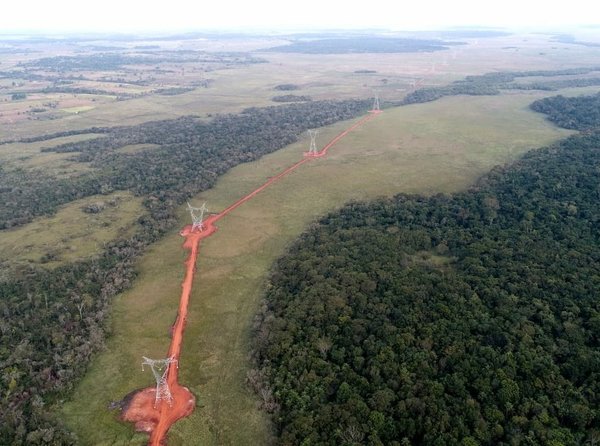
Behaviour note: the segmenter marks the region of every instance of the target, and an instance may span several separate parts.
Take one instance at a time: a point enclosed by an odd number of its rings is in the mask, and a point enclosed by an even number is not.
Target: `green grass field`
[[[117,152],[122,153],[131,154],[148,151],[159,148],[160,146],[156,144],[131,144],[117,149]]]
[[[103,136],[100,134],[84,134],[55,138],[50,140],[27,143],[11,143],[0,146],[0,162],[4,166],[8,166],[12,168],[24,167],[27,168],[42,168],[46,174],[53,174],[62,175],[68,172],[76,173],[87,167],[85,163],[73,162],[68,160],[74,156],[74,153],[41,152],[41,149],[48,147],[54,147],[62,144],[87,140]]]
[[[219,221],[219,231],[202,244],[182,354],[180,374],[182,384],[189,386],[199,400],[195,414],[173,426],[169,438],[169,445],[268,445],[271,431],[268,419],[257,407],[257,400],[244,384],[248,364],[248,346],[253,317],[259,305],[270,265],[308,225],[319,217],[349,201],[392,195],[399,192],[448,193],[466,188],[494,165],[511,161],[526,151],[563,137],[570,133],[556,128],[526,107],[539,93],[486,97],[453,97],[430,103],[390,109],[348,136],[332,149],[328,157],[310,162]],[[101,445],[144,444],[147,436],[133,433],[131,426],[122,424],[106,408],[110,401],[119,399],[131,390],[152,384],[150,373],[140,371],[141,356],[162,357],[168,348],[168,328],[174,320],[183,272],[184,251],[179,248],[183,240],[174,233],[152,246],[140,261],[140,274],[133,288],[116,299],[112,316],[113,336],[108,340],[106,349],[91,364],[89,372],[77,387],[72,399],[61,408],[64,420],[80,437],[83,444]],[[252,163],[238,166],[222,177],[214,188],[195,198],[195,202],[207,201],[210,210],[220,210],[299,158],[308,145],[302,141]],[[321,146],[348,125],[348,121],[321,130],[318,140]],[[182,208],[181,226],[188,221]]]
[[[93,196],[74,201],[60,208],[55,215],[48,217],[41,217],[26,225],[12,229],[3,231],[0,240],[0,261],[9,264],[33,262],[38,263],[45,263],[47,267],[54,267],[63,263],[86,258],[101,253],[105,243],[133,232],[137,219],[143,213],[142,200],[128,192],[116,192],[108,195]],[[82,208],[93,204],[100,204],[105,207],[100,213],[85,213]]]

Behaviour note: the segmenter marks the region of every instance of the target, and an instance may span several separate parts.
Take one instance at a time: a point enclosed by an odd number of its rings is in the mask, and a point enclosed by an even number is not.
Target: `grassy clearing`
[[[40,141],[31,143],[13,143],[0,145],[0,163],[5,166],[9,165],[12,167],[43,167],[47,172],[50,168],[52,172],[56,168],[65,168],[68,164],[71,168],[76,164],[82,164],[66,162],[66,158],[73,156],[73,153],[58,154],[53,152],[41,152],[41,149],[47,147],[54,147],[62,144],[88,140],[103,136],[102,134],[83,134],[56,138],[44,141]],[[54,162],[60,158],[60,163]]]
[[[199,406],[192,416],[175,425],[170,434],[170,445],[260,445],[269,443],[270,432],[269,420],[257,407],[256,399],[243,383],[248,365],[247,352],[252,319],[259,304],[268,270],[289,244],[315,219],[353,199],[366,199],[403,192],[452,192],[466,187],[495,164],[510,161],[526,151],[570,134],[550,125],[543,117],[528,110],[527,105],[537,97],[534,93],[491,97],[452,97],[435,102],[388,110],[350,135],[331,150],[327,158],[312,161],[263,192],[219,222],[219,231],[204,242],[201,248],[181,362],[181,382],[190,387],[199,400]],[[114,332],[107,344],[107,349],[94,360],[87,375],[77,387],[72,399],[61,408],[64,419],[80,436],[83,444],[144,444],[146,437],[132,433],[132,429],[115,421],[116,415],[105,410],[109,401],[119,399],[132,389],[153,384],[151,376],[138,369],[142,355],[163,357],[169,342],[167,329],[174,320],[183,272],[184,252],[177,248],[183,240],[174,234],[157,243],[140,261],[140,275],[135,287],[116,300],[112,317]],[[222,209],[301,157],[309,142],[302,141],[252,163],[236,167],[218,181],[216,187],[195,198],[197,202],[207,201],[211,210]],[[317,142],[322,145],[350,124],[346,122],[322,129]],[[182,226],[188,219],[183,208],[180,215]]]
[[[63,153],[45,152],[33,157],[23,160],[23,165],[29,167],[36,169],[44,169],[45,173],[52,172],[52,175],[58,178],[67,178],[77,176],[83,173],[90,172],[94,170],[90,165],[90,163],[85,163],[73,161],[71,160],[75,153]]]
[[[90,172],[94,170],[89,163],[76,162],[71,160],[79,153],[68,153],[42,152],[41,149],[67,143],[82,141],[104,136],[101,134],[85,134],[56,138],[49,140],[30,143],[13,143],[0,145],[0,164],[11,169],[20,168],[42,170],[43,175],[48,175],[60,178],[67,178]]]
[[[124,146],[116,150],[117,152],[127,154],[133,154],[146,151],[152,150],[161,147],[157,144],[134,144],[130,145]]]
[[[76,114],[89,111],[94,109],[96,107],[94,106],[75,106],[77,107],[72,107],[62,108],[61,111],[68,113],[72,113]]]
[[[94,196],[75,201],[61,208],[53,217],[39,218],[28,224],[14,229],[0,231],[0,263],[5,262],[9,264],[20,263],[45,263],[47,267],[54,267],[64,263],[89,257],[101,252],[103,244],[120,236],[124,236],[133,230],[136,220],[143,211],[140,199],[127,192],[118,192],[108,195]],[[83,211],[84,206],[99,204],[105,207],[101,212],[91,214]]]

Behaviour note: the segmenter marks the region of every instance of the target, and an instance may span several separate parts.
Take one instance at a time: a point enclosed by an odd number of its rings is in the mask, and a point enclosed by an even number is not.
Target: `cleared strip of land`
[[[183,246],[190,253],[185,263],[186,267],[179,304],[177,316],[171,330],[172,335],[167,358],[175,362],[166,369],[166,383],[169,388],[169,400],[157,400],[157,394],[158,390],[154,387],[148,387],[128,395],[126,404],[121,415],[121,419],[135,423],[136,430],[150,433],[149,445],[156,446],[167,444],[167,433],[173,424],[182,418],[190,415],[194,411],[195,398],[186,387],[182,386],[178,380],[180,356],[191,293],[201,241],[215,233],[216,229],[215,223],[222,218],[304,164],[312,159],[324,156],[331,147],[349,133],[379,114],[378,110],[363,118],[339,134],[322,149],[315,153],[313,157],[306,157],[288,167],[275,176],[268,179],[264,184],[247,194],[219,213],[210,216],[203,221],[198,228],[187,224],[180,233],[186,240]]]

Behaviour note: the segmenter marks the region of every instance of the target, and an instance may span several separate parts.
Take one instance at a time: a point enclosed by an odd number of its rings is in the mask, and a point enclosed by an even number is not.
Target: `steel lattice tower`
[[[380,105],[379,96],[377,92],[375,92],[373,105],[372,110],[375,111],[379,111],[380,109]]]
[[[192,232],[196,229],[203,230],[203,220],[204,214],[207,210],[205,202],[200,208],[192,207],[189,202],[187,202],[188,208],[188,212],[189,210],[192,220]]]
[[[317,154],[318,152],[316,145],[316,137],[318,133],[318,130],[308,130],[308,132],[311,138],[311,141],[309,150],[308,154],[313,156]]]
[[[173,358],[169,358],[157,360],[150,359],[146,357],[143,357],[144,361],[142,363],[142,371],[144,371],[144,365],[149,365],[156,380],[156,391],[154,407],[156,407],[159,401],[166,400],[170,407],[172,404],[172,397],[167,380],[167,376],[170,364],[177,363],[177,360]]]

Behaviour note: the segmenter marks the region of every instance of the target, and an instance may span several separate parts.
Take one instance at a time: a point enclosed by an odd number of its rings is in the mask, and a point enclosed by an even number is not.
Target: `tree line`
[[[600,93],[591,96],[567,97],[560,95],[535,101],[531,105],[531,109],[538,112],[546,114],[549,120],[562,127],[570,129],[583,131],[593,129],[600,126]]]
[[[148,65],[152,66],[162,63],[223,63],[229,65],[234,65],[260,63],[266,63],[266,60],[259,58],[247,53],[227,52],[216,52],[212,53],[197,51],[141,51],[137,53],[128,53],[123,51],[111,52],[100,52],[93,54],[87,54],[71,56],[54,56],[41,58],[19,63],[18,66],[29,70],[42,70],[50,72],[107,71],[122,70],[131,65]]]
[[[600,71],[600,67],[590,67],[584,68],[556,70],[521,71],[517,72],[495,72],[472,76],[468,76],[463,80],[456,81],[448,85],[437,87],[429,87],[418,89],[410,93],[401,101],[402,105],[417,103],[430,102],[446,96],[461,95],[497,95],[503,90],[535,90],[554,91],[561,88],[592,86],[600,85],[600,78],[587,78],[538,81],[528,83],[516,82],[518,78],[537,77],[550,77],[582,75]]]

